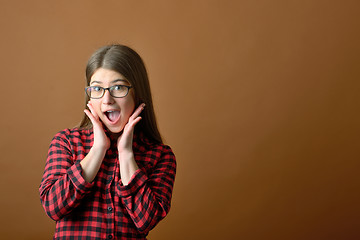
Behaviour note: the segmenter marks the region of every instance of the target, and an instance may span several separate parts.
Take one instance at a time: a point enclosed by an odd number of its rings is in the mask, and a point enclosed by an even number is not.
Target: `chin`
[[[118,133],[122,132],[122,131],[124,127],[125,126],[106,126],[108,130],[112,133]]]

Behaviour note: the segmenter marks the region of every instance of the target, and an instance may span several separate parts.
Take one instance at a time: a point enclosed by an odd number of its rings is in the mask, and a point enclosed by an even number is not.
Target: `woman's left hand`
[[[145,103],[143,103],[139,105],[139,106],[130,117],[127,124],[125,126],[123,130],[123,133],[119,137],[117,141],[117,145],[118,151],[119,153],[126,152],[132,152],[133,135],[135,126],[142,118],[139,116],[145,107]]]

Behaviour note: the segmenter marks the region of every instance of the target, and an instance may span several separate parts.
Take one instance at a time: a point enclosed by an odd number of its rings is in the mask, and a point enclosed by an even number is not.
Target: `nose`
[[[106,89],[103,97],[102,98],[102,103],[108,105],[110,105],[114,103],[114,99],[113,98],[110,94],[110,93],[109,89]]]

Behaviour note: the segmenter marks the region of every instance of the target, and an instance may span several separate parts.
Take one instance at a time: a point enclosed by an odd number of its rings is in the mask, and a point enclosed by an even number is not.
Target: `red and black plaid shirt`
[[[176,162],[175,157],[170,147],[162,144],[152,144],[141,134],[134,134],[133,148],[135,159],[139,167],[127,186],[122,185],[120,175],[116,141],[112,141],[110,148],[107,152],[97,176],[92,183],[87,183],[82,176],[82,169],[79,163],[88,153],[93,143],[93,130],[79,129],[67,129],[56,134],[51,143],[43,177],[39,190],[42,204],[48,216],[57,222],[54,239],[145,239],[149,231],[169,212],[176,169]]]

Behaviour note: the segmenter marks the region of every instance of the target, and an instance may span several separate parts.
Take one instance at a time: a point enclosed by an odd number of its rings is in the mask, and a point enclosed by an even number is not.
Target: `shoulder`
[[[172,149],[169,145],[161,144],[159,146],[161,150],[162,154],[161,153],[161,158],[167,162],[171,162],[169,163],[174,164],[176,165],[176,160],[175,155]]]
[[[90,135],[92,134],[92,130],[91,129],[87,129],[71,128],[67,128],[60,131],[55,134],[55,137],[62,137],[66,136],[69,137],[86,135]]]
[[[53,136],[53,141],[61,141],[72,142],[88,140],[92,138],[93,136],[93,134],[92,129],[88,129],[70,128],[66,128],[56,133],[54,137]]]
[[[133,147],[135,147],[138,151],[143,152],[149,151],[150,150],[160,152],[165,152],[174,154],[170,146],[165,144],[152,141],[144,134],[140,132],[135,134],[134,137]]]
[[[167,163],[172,164],[176,165],[176,160],[175,155],[171,147],[168,145],[161,143],[152,142],[147,138],[144,135],[140,134],[140,135],[135,136],[133,148],[135,155],[139,155],[145,157],[143,158],[148,160],[146,161],[152,162],[155,166],[159,161],[162,162],[169,162]]]
[[[166,172],[166,173],[171,175],[175,175],[176,170],[177,166],[177,163],[175,155],[171,147],[168,145],[161,143],[157,143],[152,145],[151,149],[147,154],[148,156],[151,155],[154,162],[153,163],[153,167],[157,169],[157,171]]]
[[[174,154],[172,148],[168,145],[161,143],[150,142],[147,138],[138,138],[138,136],[134,140],[133,148],[135,159],[138,165],[148,176],[153,175],[154,171],[159,173],[160,172],[168,174],[174,174],[176,171],[176,159]]]
[[[161,143],[157,143],[159,144],[154,144],[153,147],[154,148],[159,150],[162,154],[163,155],[174,155],[174,153],[171,147],[168,145]]]

